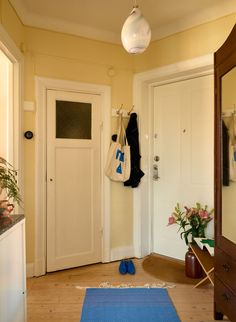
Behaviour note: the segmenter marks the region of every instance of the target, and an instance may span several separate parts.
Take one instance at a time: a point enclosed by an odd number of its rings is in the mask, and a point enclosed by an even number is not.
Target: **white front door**
[[[101,120],[100,113],[101,109],[100,102],[101,99],[99,95],[95,95],[83,93],[59,91],[55,90],[47,90],[47,271],[52,271],[84,265],[99,262],[101,261],[101,200],[100,196],[101,192],[100,155],[100,130]]]
[[[153,250],[157,253],[176,258],[183,259],[186,251],[186,246],[184,240],[181,240],[177,225],[167,226],[168,218],[172,213],[177,202],[183,206],[194,206],[196,202],[213,207],[213,154],[214,150],[213,136],[214,104],[213,75],[206,76],[159,86],[154,89],[154,158],[158,155],[159,161],[153,160],[153,165],[157,166],[159,179],[153,181],[153,198],[154,202],[153,233]]]

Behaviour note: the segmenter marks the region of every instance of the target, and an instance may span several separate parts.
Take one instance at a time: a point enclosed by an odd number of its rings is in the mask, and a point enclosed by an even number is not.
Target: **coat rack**
[[[123,117],[129,117],[131,113],[134,109],[134,104],[130,110],[128,110],[123,108],[123,104],[121,104],[120,108],[112,108],[112,116],[115,117],[119,116],[119,114],[122,114]]]

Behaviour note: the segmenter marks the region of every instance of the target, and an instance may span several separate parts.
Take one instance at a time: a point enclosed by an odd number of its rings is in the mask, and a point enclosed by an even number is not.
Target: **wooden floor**
[[[42,322],[63,322],[80,321],[80,317],[85,290],[85,287],[97,287],[102,283],[108,283],[112,285],[129,284],[137,286],[142,286],[145,284],[150,284],[166,286],[170,296],[174,304],[181,321],[186,322],[213,322],[213,289],[210,284],[194,289],[192,285],[175,285],[158,280],[144,272],[142,268],[142,260],[134,260],[137,273],[134,275],[121,275],[118,271],[119,262],[115,262],[107,264],[98,264],[67,270],[51,273],[41,277],[27,279],[27,322]]]

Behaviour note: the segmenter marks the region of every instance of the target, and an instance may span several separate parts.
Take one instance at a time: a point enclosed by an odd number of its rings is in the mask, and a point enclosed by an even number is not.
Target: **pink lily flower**
[[[171,225],[175,223],[176,223],[176,219],[172,214],[168,219],[168,225],[167,226]]]

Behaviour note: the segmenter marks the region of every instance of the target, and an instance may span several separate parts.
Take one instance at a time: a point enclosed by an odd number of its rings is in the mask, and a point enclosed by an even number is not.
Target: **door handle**
[[[156,181],[159,179],[158,170],[158,166],[159,165],[155,164],[153,166],[153,180]]]

